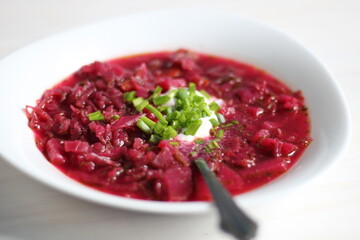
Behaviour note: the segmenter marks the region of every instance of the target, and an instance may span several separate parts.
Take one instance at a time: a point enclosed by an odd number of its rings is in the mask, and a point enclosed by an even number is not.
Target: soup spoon
[[[257,223],[250,218],[247,214],[236,205],[231,196],[224,186],[219,182],[214,173],[209,167],[205,160],[201,158],[195,159],[195,163],[199,169],[211,193],[220,216],[220,228],[227,233],[231,234],[235,237],[240,240],[247,240],[254,239],[258,228]]]

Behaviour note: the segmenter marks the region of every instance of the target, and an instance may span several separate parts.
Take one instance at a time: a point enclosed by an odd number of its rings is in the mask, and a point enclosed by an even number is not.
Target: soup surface
[[[202,177],[193,162],[197,158],[204,158],[226,188],[234,195],[246,192],[259,187],[280,176],[294,165],[311,141],[309,118],[301,91],[293,91],[283,83],[267,73],[252,66],[232,60],[193,52],[181,49],[175,52],[162,52],[139,55],[102,62],[96,62],[82,67],[69,77],[44,93],[35,106],[26,106],[26,113],[29,120],[29,127],[34,131],[37,146],[47,159],[66,175],[86,185],[105,192],[126,197],[150,200],[173,201],[211,200],[211,196]]]

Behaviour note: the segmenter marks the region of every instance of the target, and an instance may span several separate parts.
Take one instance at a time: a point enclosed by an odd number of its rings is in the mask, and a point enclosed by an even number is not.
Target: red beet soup
[[[35,106],[26,106],[29,127],[34,131],[36,145],[48,160],[66,175],[86,185],[104,192],[131,198],[167,201],[187,201],[210,200],[211,196],[202,177],[193,162],[197,158],[204,158],[225,187],[234,195],[246,192],[262,186],[283,174],[294,165],[311,141],[308,112],[301,92],[292,90],[273,76],[255,67],[236,61],[181,49],[174,52],[161,52],[139,55],[86,65],[60,83],[45,92]]]

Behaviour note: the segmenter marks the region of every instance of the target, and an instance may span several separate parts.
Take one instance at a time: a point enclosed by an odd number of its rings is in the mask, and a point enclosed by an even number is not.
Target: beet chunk
[[[223,164],[219,166],[219,169],[217,175],[220,180],[225,187],[231,192],[237,192],[241,191],[244,185],[244,181],[242,179],[236,172],[226,165],[224,164]]]
[[[64,144],[65,150],[66,152],[81,153],[85,153],[89,152],[90,148],[88,142],[86,142],[77,140],[75,141],[65,141]]]
[[[178,165],[178,163],[174,158],[172,153],[169,148],[165,147],[160,152],[154,159],[151,163],[152,166],[161,169],[167,169]]]
[[[63,147],[60,143],[60,141],[54,138],[53,138],[49,140],[46,145],[46,151],[50,161],[54,164],[61,164],[65,163],[66,159],[65,161],[66,157],[64,155],[64,151]]]
[[[187,199],[191,193],[193,188],[192,177],[192,173],[190,168],[186,167],[179,167],[175,168],[167,169],[164,173],[162,181],[163,189],[161,197],[163,200],[172,201],[183,201]]]

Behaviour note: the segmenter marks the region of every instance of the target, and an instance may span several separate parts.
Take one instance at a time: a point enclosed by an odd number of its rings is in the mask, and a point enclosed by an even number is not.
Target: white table
[[[206,0],[197,1],[135,0],[130,1],[112,0],[93,1],[85,0],[71,0],[53,1],[37,0],[30,1],[22,0],[0,0],[0,59],[20,47],[45,36],[108,17],[144,10],[181,6],[204,6],[221,9],[249,16],[276,26],[293,35],[317,53],[334,72],[345,92],[352,111],[353,123],[353,139],[346,157],[330,172],[291,195],[247,209],[259,222],[261,227],[258,239],[291,240],[336,240],[340,239],[355,240],[360,239],[360,134],[358,124],[360,120],[360,24],[360,0],[304,0],[300,1],[278,0],[249,0],[245,1],[233,0],[212,1]],[[217,229],[217,218],[215,212],[193,216],[164,216],[122,211],[93,204],[65,195],[47,187],[29,178],[0,159],[0,239],[37,239],[41,240],[72,239],[172,239],[176,240],[197,239],[232,239]]]

